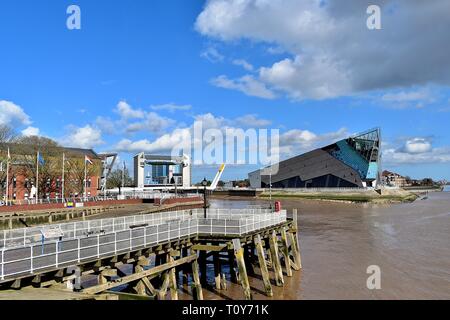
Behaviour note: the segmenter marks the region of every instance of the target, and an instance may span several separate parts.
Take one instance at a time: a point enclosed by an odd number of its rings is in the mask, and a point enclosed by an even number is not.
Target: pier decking
[[[181,272],[192,279],[196,299],[202,299],[202,285],[206,284],[206,267],[208,257],[213,256],[216,288],[220,290],[226,289],[225,276],[220,269],[225,259],[230,266],[231,278],[241,283],[246,300],[252,298],[246,272],[257,261],[260,267],[267,296],[272,295],[268,266],[275,271],[276,284],[282,286],[284,281],[281,266],[282,261],[288,276],[292,276],[292,269],[297,270],[301,268],[300,252],[298,246],[296,221],[288,220],[286,211],[272,212],[267,209],[247,209],[241,210],[209,209],[205,220],[203,210],[194,209],[181,211],[107,219],[75,222],[4,231],[0,236],[0,289],[18,289],[31,286],[43,288],[60,284],[70,289],[88,294],[99,294],[127,284],[139,295],[163,299],[169,290],[171,299],[177,299],[177,274]],[[77,284],[80,275],[93,274],[98,276],[98,285],[81,289]],[[132,275],[123,274],[119,267],[125,264],[133,265]],[[156,260],[151,266],[150,257]]]

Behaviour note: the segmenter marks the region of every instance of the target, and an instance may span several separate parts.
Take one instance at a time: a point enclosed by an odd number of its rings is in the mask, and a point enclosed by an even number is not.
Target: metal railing
[[[81,222],[77,229],[77,223],[70,223],[58,225],[65,235],[60,239],[42,241],[41,230],[32,236],[24,233],[23,244],[9,243],[10,240],[19,238],[4,238],[4,244],[12,244],[12,246],[4,246],[0,252],[0,280],[8,279],[41,271],[67,266],[141,249],[186,237],[201,235],[211,235],[240,236],[258,230],[283,223],[287,220],[286,211],[275,213],[264,210],[253,210],[245,209],[239,210],[215,209],[208,213],[207,219],[203,219],[203,210],[194,210],[110,219],[96,220]]]

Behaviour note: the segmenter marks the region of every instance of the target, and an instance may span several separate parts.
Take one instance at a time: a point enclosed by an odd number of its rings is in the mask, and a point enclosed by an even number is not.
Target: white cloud
[[[209,0],[196,20],[195,28],[198,32],[207,37],[234,44],[243,39],[277,48],[292,56],[261,68],[259,77],[255,80],[282,91],[288,96],[295,99],[320,99],[354,95],[364,92],[421,86],[432,84],[446,86],[450,85],[450,44],[447,32],[450,28],[450,21],[447,17],[450,7],[450,1],[435,1],[431,2],[403,0],[393,1],[378,1],[382,11],[382,30],[377,31],[368,30],[366,26],[366,10],[371,0],[331,0],[327,1],[311,0],[272,0]],[[235,85],[234,90],[244,91]]]
[[[226,75],[222,75],[218,77],[211,80],[212,84],[218,87],[240,91],[244,93],[249,96],[253,96],[267,99],[271,99],[275,98],[275,94],[271,90],[267,88],[265,84],[259,81],[249,74],[238,79],[229,79]]]
[[[144,118],[145,114],[145,112],[139,109],[133,109],[128,103],[124,101],[120,101],[116,107],[116,112],[124,119],[129,119]]]
[[[253,114],[249,114],[236,118],[235,120],[240,126],[247,127],[251,127],[255,128],[260,127],[266,127],[270,126],[272,122],[268,120],[258,118],[257,115]]]
[[[219,53],[217,49],[213,47],[209,47],[201,53],[200,56],[208,60],[213,63],[220,62],[221,62],[224,60],[224,56],[223,55]]]
[[[285,157],[297,155],[302,153],[313,149],[318,147],[322,147],[348,137],[350,134],[346,128],[342,128],[334,132],[332,132],[321,134],[315,133],[308,130],[294,129],[288,131],[280,135],[280,154]]]
[[[253,65],[252,65],[245,60],[243,59],[236,59],[232,61],[233,64],[239,66],[243,67],[245,70],[249,71],[253,71],[254,68]]]
[[[138,152],[161,153],[165,153],[169,152],[173,149],[190,141],[190,129],[187,128],[183,129],[176,129],[171,133],[163,135],[152,142],[147,139],[144,139],[136,141],[132,141],[128,139],[123,139],[113,148],[117,151],[122,152]]]
[[[412,138],[414,139],[407,140],[405,143],[404,150],[406,153],[415,154],[430,152],[432,148],[431,142],[426,139],[422,138]]]
[[[389,106],[393,108],[402,109],[411,107],[422,108],[427,104],[434,103],[435,99],[433,95],[429,90],[425,89],[419,89],[417,90],[403,91],[393,92],[389,92],[385,94],[381,97],[382,102],[386,102],[388,107]]]
[[[40,135],[40,131],[39,128],[34,127],[30,126],[23,130],[22,131],[22,135],[27,136],[38,136]]]
[[[30,125],[31,123],[30,117],[25,113],[23,109],[19,106],[10,101],[0,100],[0,125],[9,125],[13,126],[18,125]]]
[[[161,110],[165,110],[170,112],[173,113],[176,111],[187,111],[191,109],[193,107],[190,105],[177,105],[173,103],[169,103],[169,104],[156,105],[152,105],[151,108],[153,110],[157,110],[157,111]]]
[[[164,117],[159,116],[158,114],[153,112],[148,112],[150,113],[145,113],[145,117],[144,121],[137,122],[129,124],[126,128],[126,131],[130,133],[144,131],[155,133],[160,132],[165,129],[175,124],[174,120]]]
[[[432,148],[429,152],[417,153],[411,153],[405,152],[401,150],[391,148],[384,151],[383,154],[383,163],[391,165],[415,164],[438,163],[446,163],[450,162],[450,148]]]
[[[87,148],[94,148],[105,143],[102,139],[102,134],[101,130],[90,125],[87,125],[83,127],[69,126],[68,128],[69,134],[61,139],[59,140],[63,145],[68,147]]]
[[[407,139],[400,148],[396,148],[390,144],[384,148],[382,155],[383,163],[391,165],[416,164],[437,163],[445,163],[450,162],[450,147],[433,147],[431,140],[428,138],[417,137],[415,138]]]
[[[104,117],[100,116],[96,118],[95,123],[98,128],[103,132],[107,133],[108,134],[112,134],[120,132],[120,130],[121,126],[111,119],[107,117]]]

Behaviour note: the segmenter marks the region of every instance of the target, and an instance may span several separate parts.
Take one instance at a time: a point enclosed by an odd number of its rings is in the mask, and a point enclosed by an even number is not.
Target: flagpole
[[[87,172],[86,155],[84,161],[85,169],[84,176],[85,174],[84,181],[84,196],[86,199],[87,195]]]
[[[7,169],[6,184],[6,191],[5,198],[6,204],[8,207],[9,193],[9,168],[10,154],[10,150],[8,146],[7,166],[6,171]]]
[[[37,159],[36,166],[37,164],[36,175],[36,204],[38,203],[39,199],[39,159],[40,153],[38,150],[37,155]]]
[[[62,203],[65,203],[64,189],[65,173],[65,153],[63,153],[63,157],[62,170],[62,186],[61,190],[62,188],[62,193],[61,197],[62,199]]]

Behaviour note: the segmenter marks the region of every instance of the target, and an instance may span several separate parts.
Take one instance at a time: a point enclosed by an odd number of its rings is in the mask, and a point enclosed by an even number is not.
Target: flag
[[[85,162],[91,164],[92,166],[93,163],[91,159],[86,155],[85,156]]]
[[[40,153],[41,152],[38,152],[37,156],[39,164],[42,165],[46,162],[45,161],[44,159]]]
[[[8,154],[7,157],[9,161],[11,159],[10,150],[8,147]]]

